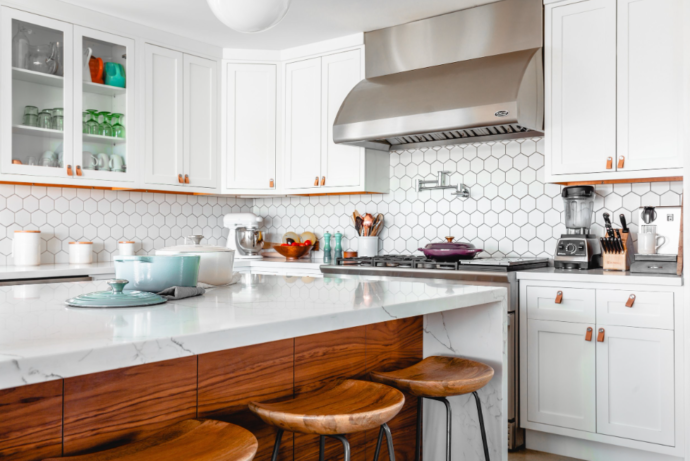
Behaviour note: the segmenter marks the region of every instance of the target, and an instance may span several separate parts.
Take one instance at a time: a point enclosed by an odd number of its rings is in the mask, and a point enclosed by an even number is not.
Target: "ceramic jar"
[[[360,257],[370,257],[378,255],[378,250],[379,236],[358,236],[358,253]]]
[[[18,266],[35,266],[40,265],[41,241],[41,233],[37,230],[18,230],[14,232],[14,237],[12,243],[12,253],[14,260],[14,264]]]
[[[118,254],[121,256],[133,256],[135,255],[135,251],[134,247],[135,243],[134,241],[119,241],[118,244]]]
[[[92,242],[69,242],[69,264],[91,264],[93,261],[93,246]]]

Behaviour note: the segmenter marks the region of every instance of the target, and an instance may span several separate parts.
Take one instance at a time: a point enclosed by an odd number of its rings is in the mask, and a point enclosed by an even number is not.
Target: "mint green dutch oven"
[[[177,255],[175,256],[118,256],[114,258],[116,278],[128,280],[125,290],[136,290],[157,293],[165,289],[176,286],[187,287],[197,287],[200,262],[200,255]]]

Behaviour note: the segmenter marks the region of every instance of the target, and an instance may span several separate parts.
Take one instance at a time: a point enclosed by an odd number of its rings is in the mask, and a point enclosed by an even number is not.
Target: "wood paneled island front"
[[[106,289],[103,282],[43,285],[36,299],[15,299],[13,287],[1,287],[0,346],[0,459],[33,460],[96,451],[139,439],[179,420],[198,417],[218,419],[238,424],[252,431],[259,440],[258,460],[270,460],[275,432],[247,410],[248,401],[264,401],[299,395],[339,378],[368,379],[369,371],[404,368],[430,355],[459,355],[481,360],[495,368],[496,376],[482,397],[492,451],[501,460],[505,451],[505,409],[490,400],[505,402],[505,385],[502,371],[505,359],[505,289],[447,283],[367,278],[286,279],[282,277],[253,275],[234,286],[210,290],[205,296],[147,308],[98,310],[65,307],[61,302],[75,294]],[[398,460],[414,460],[416,398],[407,395],[404,410],[390,422]],[[318,437],[285,433],[280,455],[280,461],[318,460]],[[354,460],[372,460],[377,431],[349,435]],[[435,440],[437,435],[426,432],[435,427],[443,432],[444,417],[432,408],[426,412],[425,440]],[[336,441],[327,442],[327,460],[342,459],[342,449]],[[443,452],[425,446],[426,459],[442,459]],[[467,409],[454,409],[463,422],[477,415],[459,414]],[[471,451],[457,447],[463,459],[473,459]],[[456,316],[452,323],[461,323],[459,335],[449,324],[450,316]],[[463,343],[468,339],[474,343],[463,354]],[[129,360],[129,366],[118,366]]]

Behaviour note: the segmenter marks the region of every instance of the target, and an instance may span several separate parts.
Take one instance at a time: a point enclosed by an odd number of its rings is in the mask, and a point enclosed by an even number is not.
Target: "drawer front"
[[[595,323],[595,289],[560,287],[548,287],[528,286],[526,291],[527,315],[529,319],[587,323]],[[562,292],[561,303],[557,303],[558,292]]]
[[[655,292],[635,291],[634,289],[629,291],[625,290],[597,290],[596,301],[597,324],[606,325],[614,325],[636,327],[665,329],[672,330],[674,326],[674,294],[670,292]],[[625,306],[631,295],[636,296],[631,307]]]

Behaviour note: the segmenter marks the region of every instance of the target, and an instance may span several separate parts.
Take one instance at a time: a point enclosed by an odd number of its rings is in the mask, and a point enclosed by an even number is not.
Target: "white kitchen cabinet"
[[[217,188],[218,184],[217,131],[217,69],[215,61],[185,54],[183,62],[184,66],[184,161],[185,183],[195,187]]]
[[[217,187],[217,164],[216,131],[217,116],[216,101],[216,62],[154,45],[146,44],[146,138],[145,183],[151,185],[162,185],[213,189]]]
[[[596,325],[605,331],[603,341],[596,343],[597,415],[597,433],[658,444],[674,446],[674,335],[672,331],[642,328]]]
[[[583,173],[606,172],[609,157],[611,168],[615,167],[616,143],[616,7],[615,0],[587,0],[547,5],[545,11],[545,68],[546,100],[545,141],[548,155],[551,161],[551,171],[553,175]]]
[[[225,128],[225,183],[223,187],[229,191],[236,190],[274,190],[276,186],[276,117],[277,113],[276,84],[277,66],[273,64],[245,64],[227,63],[225,71],[225,85],[227,98]]]
[[[184,118],[183,114],[184,92],[184,53],[157,46],[146,44],[146,168],[145,182],[150,184],[179,185],[184,183]]]
[[[285,134],[285,152],[283,176],[286,189],[299,189],[318,188],[320,183],[321,169],[321,139],[322,135],[321,92],[321,57],[287,64],[285,68],[286,91],[285,98],[286,129]]]
[[[593,335],[590,341],[585,340],[588,328],[594,328],[594,324],[586,324],[538,320],[529,320],[528,327],[527,349],[528,372],[527,376],[528,396],[527,419],[532,422],[564,427],[585,431],[594,432],[596,428],[595,366],[595,344]]]
[[[545,151],[547,181],[606,180],[682,176],[683,128],[683,106],[678,99],[683,93],[683,0],[567,0],[546,4],[545,9]]]
[[[618,0],[618,63],[618,157],[626,157],[619,170],[650,170],[666,168],[677,168],[682,166],[683,139],[683,104],[679,103],[679,95],[683,95],[683,0]]]

